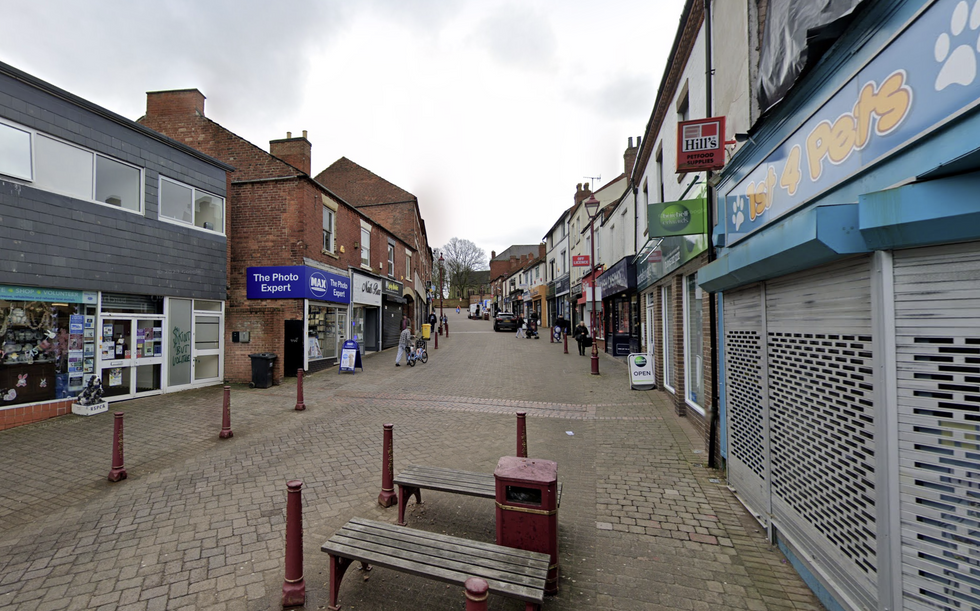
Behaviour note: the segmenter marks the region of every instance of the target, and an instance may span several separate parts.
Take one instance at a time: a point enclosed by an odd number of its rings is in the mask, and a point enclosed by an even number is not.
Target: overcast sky
[[[268,141],[308,130],[314,174],[344,156],[417,196],[432,247],[437,248],[453,237],[470,240],[489,254],[515,244],[536,244],[572,202],[576,184],[600,175],[599,187],[621,174],[627,139],[641,135],[649,118],[683,6],[682,0],[378,0],[269,1],[249,0],[101,0],[94,2],[0,0],[6,27],[0,41],[0,60],[135,121],[144,113],[146,91],[197,88],[207,97],[206,116],[268,151]]]

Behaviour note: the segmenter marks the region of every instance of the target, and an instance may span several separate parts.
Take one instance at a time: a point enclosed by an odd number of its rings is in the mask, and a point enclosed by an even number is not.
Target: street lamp
[[[440,273],[439,275],[440,279],[439,283],[440,303],[440,325],[445,324],[443,323],[444,313],[443,309],[444,303],[443,287],[444,267],[444,260],[443,255],[440,251],[439,262]],[[448,328],[446,331],[448,336]]]
[[[590,218],[590,263],[592,271],[591,304],[592,347],[591,360],[591,375],[599,375],[599,367],[597,345],[595,327],[596,329],[596,305],[595,301],[596,287],[596,279],[595,275],[596,267],[594,241],[594,222],[597,215],[600,203],[593,194],[583,203]]]

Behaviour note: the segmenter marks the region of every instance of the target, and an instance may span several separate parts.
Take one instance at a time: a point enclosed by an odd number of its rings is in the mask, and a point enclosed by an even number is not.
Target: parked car
[[[507,312],[499,312],[494,319],[494,331],[508,330],[512,331],[516,331],[517,327],[517,317],[513,313]]]

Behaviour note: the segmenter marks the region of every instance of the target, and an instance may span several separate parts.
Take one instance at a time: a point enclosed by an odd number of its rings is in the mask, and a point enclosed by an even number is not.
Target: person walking
[[[517,327],[517,331],[515,335],[516,338],[526,337],[525,330],[526,322],[524,318],[520,315],[518,315],[516,322]]]
[[[460,308],[457,304],[456,310],[457,316],[460,312]]]
[[[577,341],[580,356],[584,356],[586,344],[589,339],[589,332],[584,321],[580,321],[580,323],[576,326],[572,337]]]
[[[400,329],[403,330],[410,326],[411,322],[411,320],[408,315],[403,313],[403,316]]]
[[[407,350],[411,349],[412,345],[412,337],[413,333],[411,325],[409,325],[401,331],[399,338],[398,348],[395,365],[396,367],[400,367],[400,362]]]
[[[437,325],[438,320],[436,315],[434,311],[429,314],[428,321],[432,333],[435,333]]]

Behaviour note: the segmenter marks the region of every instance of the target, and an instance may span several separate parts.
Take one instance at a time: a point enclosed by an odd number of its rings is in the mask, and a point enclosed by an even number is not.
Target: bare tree
[[[488,269],[488,262],[485,252],[470,241],[453,237],[441,250],[444,259],[445,269],[445,279],[448,284],[444,288],[448,297],[462,298],[467,294],[467,289],[475,286],[473,272],[480,270]]]

